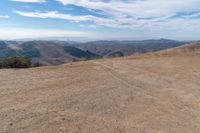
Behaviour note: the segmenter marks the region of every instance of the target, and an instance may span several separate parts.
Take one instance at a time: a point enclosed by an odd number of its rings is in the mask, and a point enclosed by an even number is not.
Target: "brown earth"
[[[121,58],[98,60],[75,63],[52,67],[45,67],[29,69],[13,70],[0,70],[0,133],[55,133],[59,132],[68,133],[156,133],[200,133],[200,56],[199,52],[190,51],[185,53],[185,49],[177,54],[175,50],[171,50],[173,54],[167,54],[168,52],[164,51],[160,53]],[[195,45],[199,46],[199,42]]]

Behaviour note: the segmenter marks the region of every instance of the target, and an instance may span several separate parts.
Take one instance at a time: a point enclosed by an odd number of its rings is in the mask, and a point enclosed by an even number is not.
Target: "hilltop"
[[[111,132],[120,133],[198,133],[200,130],[200,96],[199,85],[200,73],[199,69],[200,67],[199,41],[194,43],[155,53],[149,53],[141,55],[117,58],[84,61],[56,66],[14,70],[0,70],[0,132],[4,133],[9,132],[31,133],[46,132],[50,133],[61,132],[77,132],[86,133],[90,132],[101,133],[106,133]]]

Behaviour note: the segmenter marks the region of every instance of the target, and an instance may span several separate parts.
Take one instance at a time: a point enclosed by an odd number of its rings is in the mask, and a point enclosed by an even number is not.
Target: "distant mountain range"
[[[149,52],[162,50],[179,46],[180,46],[189,42],[184,42],[172,40],[163,39],[159,39],[157,40],[153,40],[131,41],[108,41],[104,40],[100,41],[94,41],[83,43],[76,42],[60,41],[0,41],[0,59],[7,58],[5,57],[17,55],[15,56],[21,56],[29,58],[33,63],[38,63],[42,65],[56,65],[70,62],[100,58],[118,57],[131,55],[133,54]]]

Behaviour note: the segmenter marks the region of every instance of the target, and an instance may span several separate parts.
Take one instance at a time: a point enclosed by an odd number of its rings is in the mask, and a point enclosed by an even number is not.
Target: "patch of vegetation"
[[[5,42],[1,41],[0,42],[0,59],[2,59],[6,57],[11,56],[17,55],[16,51],[9,48]]]
[[[38,57],[40,57],[40,53],[38,49],[33,46],[32,42],[26,42],[28,43],[24,43],[22,46],[22,49],[18,51],[18,53],[19,55],[27,58],[30,59]]]
[[[8,57],[4,59],[1,61],[0,62],[0,68],[27,68],[31,67],[32,63],[31,65],[31,61],[26,58],[22,57],[15,56],[12,56]]]
[[[9,49],[1,49],[0,52],[0,59],[1,59],[5,58],[9,56],[13,56],[17,55],[16,51],[13,50],[8,48]]]
[[[75,57],[89,59],[93,58],[98,57],[97,55],[92,53],[88,51],[84,51],[75,47],[69,46],[65,46],[64,49],[64,51],[70,55]]]

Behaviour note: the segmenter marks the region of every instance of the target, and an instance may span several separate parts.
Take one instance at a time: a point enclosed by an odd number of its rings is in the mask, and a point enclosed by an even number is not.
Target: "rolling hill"
[[[27,69],[13,70],[0,70],[0,132],[5,133],[11,133],[15,132],[26,133],[32,133],[45,132],[52,133],[59,132],[64,133],[69,132],[73,132],[89,133],[87,132],[104,133],[112,132],[119,133],[198,133],[200,130],[200,96],[199,85],[200,73],[199,69],[200,67],[199,41],[194,43],[155,53],[148,53],[141,55],[118,58],[95,60],[64,64],[59,66],[44,67]]]
[[[118,53],[123,53],[120,55],[127,56],[137,53],[143,53],[157,51],[175,47],[185,44],[186,42],[174,41],[176,40],[158,39],[159,40],[154,39],[156,40],[151,40],[133,41],[99,41],[89,42],[82,44],[74,44],[73,46],[77,47],[84,50],[88,50],[94,53],[96,53],[104,57],[106,56],[107,57],[110,55],[112,55],[117,52]]]
[[[197,55],[197,57],[200,53],[200,41],[198,41],[191,43],[187,44],[177,47],[168,49],[161,51],[155,52],[153,53],[147,53],[147,56],[149,56],[149,54],[152,54],[158,56],[172,56],[177,55],[175,56],[179,55],[186,56],[193,55]]]
[[[181,53],[184,54],[190,53],[195,54],[199,54],[200,52],[200,41],[196,41],[198,42],[195,42],[191,44],[183,45],[183,46],[172,49],[169,49],[168,52],[180,53],[181,55]]]
[[[0,46],[0,59],[10,56],[17,55],[17,56],[21,56],[29,58],[33,63],[38,63],[41,65],[57,65],[70,62],[88,60],[100,58],[119,57],[124,56],[128,56],[134,54],[143,53],[162,50],[179,46],[184,44],[187,42],[183,42],[177,41],[164,39],[158,39],[160,40],[155,40],[133,41],[97,41],[82,43],[75,42],[55,41],[1,41]]]
[[[7,45],[4,41],[3,43],[6,45],[6,52],[0,50],[0,55],[2,52],[2,56],[0,56],[0,58],[4,58],[10,56],[16,55],[17,56],[22,56],[28,58],[34,63],[38,63],[42,65],[57,65],[69,62],[84,60],[92,59],[94,58],[98,58],[98,55],[95,54],[88,51],[84,51],[75,47],[69,46],[63,44],[57,43],[53,41],[30,41],[26,42],[21,42],[13,44],[13,42],[8,42]],[[14,50],[14,54],[13,52]]]

